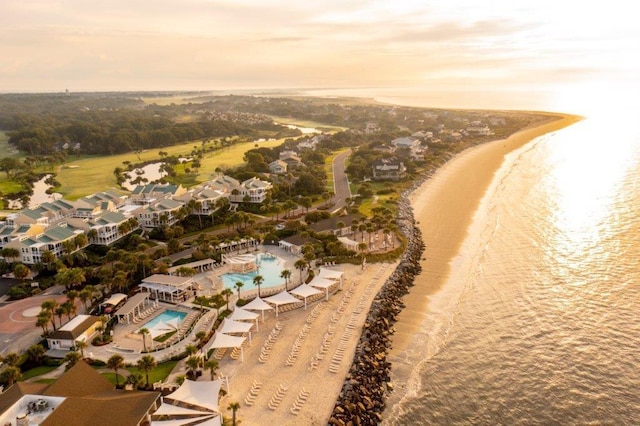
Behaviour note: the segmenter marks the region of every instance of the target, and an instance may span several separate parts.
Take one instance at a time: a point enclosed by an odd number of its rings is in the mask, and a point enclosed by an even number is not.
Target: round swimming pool
[[[221,277],[224,287],[236,291],[235,282],[241,282],[244,284],[240,291],[252,290],[257,288],[253,282],[254,276],[261,275],[264,279],[260,288],[274,287],[282,285],[286,282],[280,276],[285,264],[284,260],[276,256],[265,253],[258,253],[256,257],[257,270],[241,273],[236,272],[223,274]]]

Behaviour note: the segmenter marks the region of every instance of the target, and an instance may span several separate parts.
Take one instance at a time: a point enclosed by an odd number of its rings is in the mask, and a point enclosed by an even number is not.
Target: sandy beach
[[[542,135],[555,131],[579,121],[581,117],[557,115],[534,127],[523,129],[508,138],[494,141],[471,148],[461,153],[442,167],[410,195],[410,202],[427,248],[421,261],[422,273],[410,292],[403,300],[406,306],[398,316],[389,357],[392,364],[392,382],[407,383],[414,366],[404,360],[410,355],[425,349],[414,344],[420,333],[425,333],[424,323],[430,297],[440,290],[450,275],[452,263],[458,254],[467,234],[475,213],[495,174],[503,163],[506,155]],[[403,384],[388,398],[387,411],[400,400],[413,386]]]
[[[397,262],[389,264],[369,264],[363,271],[359,265],[339,265],[346,278],[343,288],[330,297],[309,305],[306,310],[298,309],[282,313],[276,319],[274,311],[265,312],[265,321],[259,323],[259,331],[252,334],[252,345],[244,348],[244,361],[230,359],[228,354],[222,359],[218,373],[230,378],[230,393],[221,399],[220,406],[227,417],[231,413],[225,408],[232,402],[239,402],[241,407],[237,414],[243,425],[277,424],[282,425],[326,425],[352,362],[361,331],[371,303],[387,278],[397,266]],[[265,350],[265,342],[271,341],[270,350]]]

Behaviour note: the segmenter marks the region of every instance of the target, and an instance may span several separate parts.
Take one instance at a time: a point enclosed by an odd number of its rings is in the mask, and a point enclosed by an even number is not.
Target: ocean
[[[588,117],[574,125],[536,139],[508,155],[481,202],[446,284],[429,299],[426,318],[409,354],[408,364],[416,366],[406,380],[407,396],[385,412],[385,424],[402,425],[531,425],[640,424],[640,132],[633,119]],[[417,217],[423,224],[430,218]]]

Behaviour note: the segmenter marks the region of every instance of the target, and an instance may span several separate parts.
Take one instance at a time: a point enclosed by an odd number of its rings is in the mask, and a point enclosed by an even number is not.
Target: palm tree
[[[3,369],[0,373],[0,381],[6,383],[7,387],[13,384],[21,378],[21,371],[18,367],[9,365]]]
[[[146,341],[146,335],[151,333],[149,331],[146,327],[143,327],[137,332],[142,335],[143,345],[143,351],[146,352],[147,352]]]
[[[117,354],[114,354],[108,359],[106,364],[107,368],[114,370],[116,383],[116,387],[119,387],[118,370],[125,367],[124,359],[121,355]]]
[[[191,377],[194,381],[197,377],[197,373],[199,368],[201,364],[201,358],[197,356],[193,355],[187,359],[185,363],[188,368],[187,377]]]
[[[76,342],[76,350],[79,350],[82,358],[84,359],[84,349],[88,346],[86,342],[87,341],[80,340]]]
[[[36,326],[42,327],[43,331],[43,336],[46,336],[48,332],[47,324],[51,321],[51,315],[49,311],[41,311],[37,316]]]
[[[198,350],[196,346],[190,344],[185,347],[185,353],[189,356],[193,355],[193,354],[197,353]]]
[[[0,252],[0,253],[4,258],[9,259],[13,259],[13,262],[9,262],[9,263],[13,263],[16,259],[20,257],[20,252],[18,249],[12,248],[6,247],[8,248],[3,248]]]
[[[211,358],[204,363],[204,368],[210,372],[210,376],[212,381],[214,380],[216,370],[218,369],[219,365],[218,361],[212,358]]]
[[[240,404],[237,402],[231,402],[228,406],[227,408],[231,410],[232,410],[232,426],[236,426],[236,413],[239,408],[240,408]]]
[[[67,353],[64,357],[64,362],[66,362],[66,365],[65,370],[68,370],[76,364],[81,358],[81,354],[75,351],[72,351]]]
[[[292,274],[290,270],[286,269],[283,269],[281,272],[280,277],[285,279],[285,290],[288,291],[288,282],[291,275]]]
[[[258,289],[258,297],[262,296],[261,295],[260,291],[260,287],[264,280],[264,278],[260,275],[256,275],[253,279],[254,286],[255,285]]]
[[[300,271],[300,282],[302,283],[303,281],[302,274],[304,270],[307,266],[308,265],[306,260],[302,259],[298,259],[294,264],[294,267]]]
[[[240,300],[240,290],[244,285],[244,283],[240,281],[237,281],[234,285],[237,290],[238,294],[238,300]]]
[[[53,330],[56,331],[56,326],[54,317],[56,309],[58,305],[58,303],[54,300],[48,300],[43,302],[42,301],[41,308],[43,310],[49,312],[49,316],[53,327]]]
[[[29,347],[26,352],[30,361],[36,365],[41,365],[44,356],[46,352],[46,350],[42,345],[38,344],[34,344]]]
[[[152,369],[156,367],[157,363],[154,357],[149,355],[145,355],[137,361],[137,367],[141,370],[145,372],[146,382],[146,387],[149,388],[149,373]]]
[[[227,288],[225,288],[221,293],[224,297],[225,295],[226,303],[226,310],[229,310],[229,299],[233,292],[231,289]]]

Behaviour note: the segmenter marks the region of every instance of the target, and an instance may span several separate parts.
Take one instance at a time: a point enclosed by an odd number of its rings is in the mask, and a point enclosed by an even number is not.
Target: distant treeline
[[[146,149],[160,148],[191,140],[237,136],[260,137],[265,131],[271,134],[292,135],[290,129],[276,124],[266,116],[252,117],[233,115],[218,116],[207,113],[198,105],[145,106],[141,100],[117,96],[49,94],[41,95],[0,95],[0,129],[7,131],[10,143],[29,155],[49,155],[62,150],[87,154],[114,154]],[[176,118],[181,114],[195,115],[188,122],[177,122]]]

